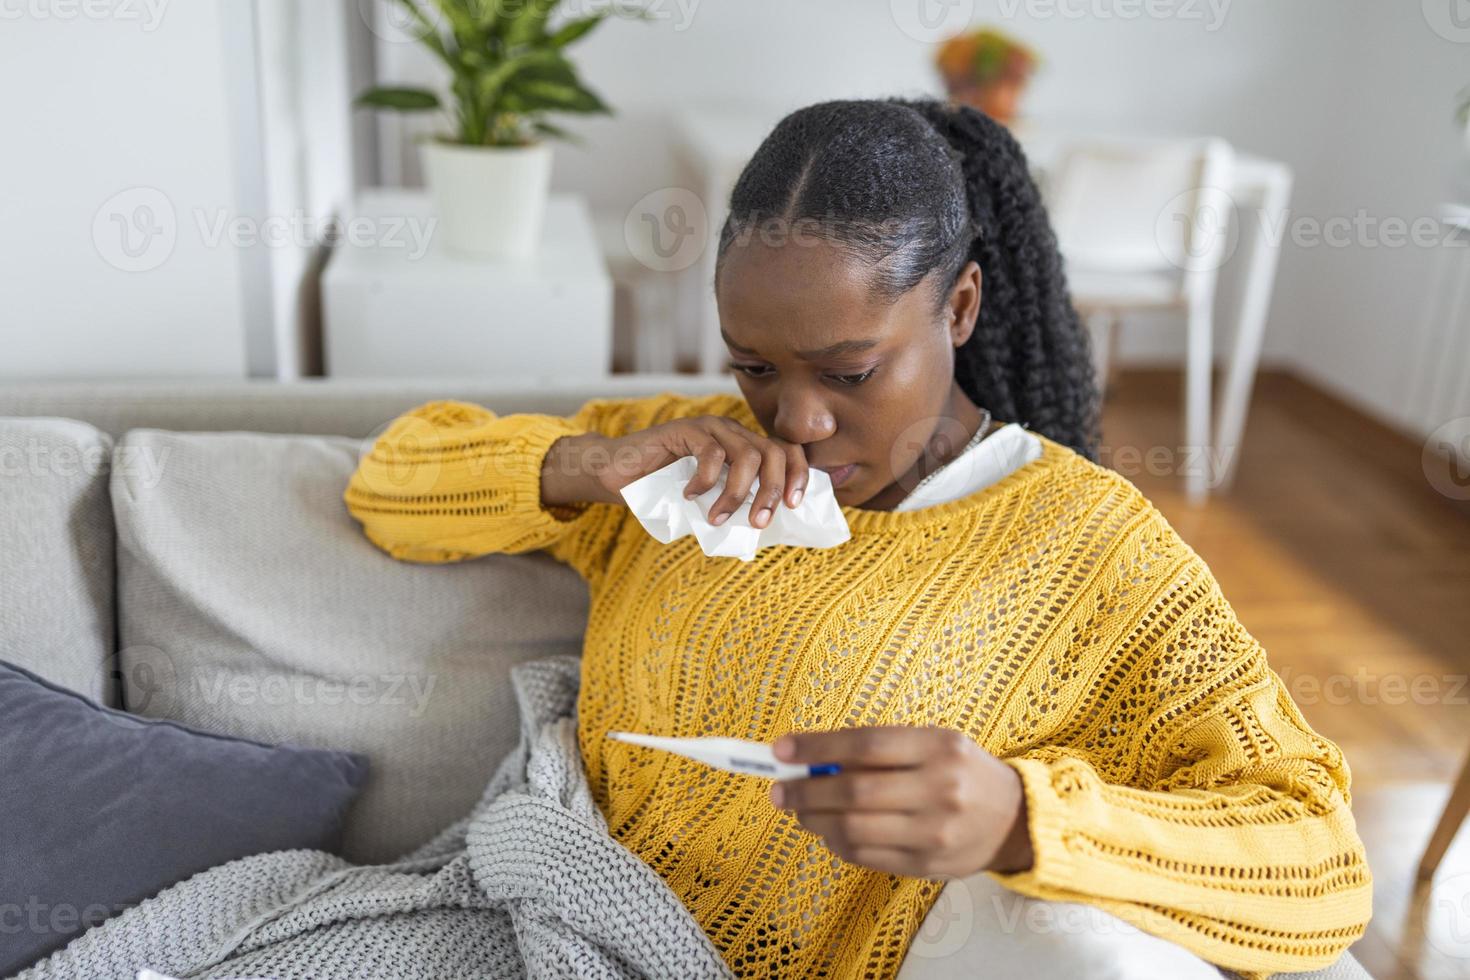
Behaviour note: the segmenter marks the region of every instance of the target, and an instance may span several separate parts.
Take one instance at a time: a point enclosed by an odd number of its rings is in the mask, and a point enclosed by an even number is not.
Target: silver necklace
[[[982,409],[984,416],[975,434],[967,444],[956,455],[956,459],[980,443],[985,438],[992,419],[990,409]],[[923,478],[910,492],[908,496],[915,494],[940,474],[950,464],[946,463]]]

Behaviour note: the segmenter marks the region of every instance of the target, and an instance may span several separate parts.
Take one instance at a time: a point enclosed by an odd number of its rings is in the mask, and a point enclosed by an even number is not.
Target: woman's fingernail
[[[773,754],[780,760],[790,761],[794,755],[795,745],[795,740],[788,735],[779,737],[772,745]]]
[[[773,783],[770,791],[770,795],[772,802],[775,807],[779,808],[783,805],[784,793],[783,787],[778,783]]]
[[[764,526],[771,513],[770,508],[763,508],[755,514],[755,522],[759,525]]]
[[[798,488],[794,493],[792,497],[792,506],[794,507],[799,505],[801,501],[803,493],[802,489]]]
[[[725,521],[728,517],[728,513],[721,513],[711,519],[710,523],[714,525],[718,525]]]

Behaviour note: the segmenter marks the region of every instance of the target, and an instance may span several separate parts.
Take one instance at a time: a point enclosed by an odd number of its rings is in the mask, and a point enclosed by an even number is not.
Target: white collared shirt
[[[932,479],[906,497],[895,507],[894,511],[912,511],[962,498],[998,481],[1041,455],[1042,447],[1036,436],[1019,424],[1012,422],[1000,427],[934,473]]]

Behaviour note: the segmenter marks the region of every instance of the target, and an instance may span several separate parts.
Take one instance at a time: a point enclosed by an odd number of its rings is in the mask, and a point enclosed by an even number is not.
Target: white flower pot
[[[512,147],[473,147],[427,139],[420,143],[420,158],[438,219],[438,232],[449,249],[466,256],[488,258],[515,258],[534,254],[539,244],[548,197],[553,155],[548,142]]]

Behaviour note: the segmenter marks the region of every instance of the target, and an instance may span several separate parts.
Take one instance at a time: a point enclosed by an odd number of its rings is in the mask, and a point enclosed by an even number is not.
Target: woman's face
[[[891,304],[868,295],[863,266],[824,239],[774,245],[755,238],[729,246],[723,262],[716,297],[722,332],[742,394],[769,435],[803,446],[809,464],[830,473],[839,504],[857,507],[873,500],[875,509],[890,509],[918,482],[921,458],[929,468],[952,457],[975,427],[979,412],[954,379],[954,351],[970,337],[980,305],[980,270],[973,261],[963,270],[939,322],[933,317],[931,283],[922,283]]]

